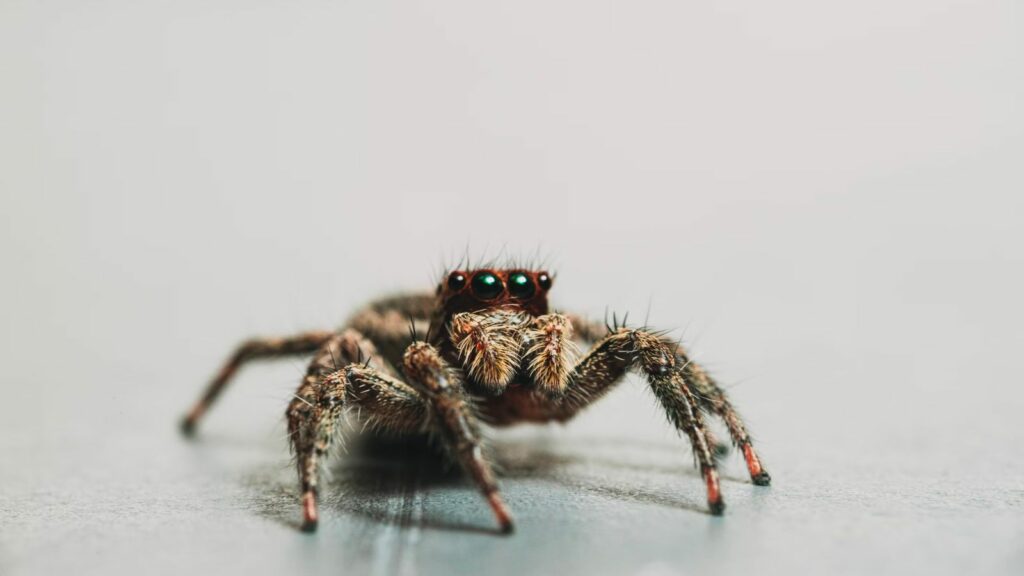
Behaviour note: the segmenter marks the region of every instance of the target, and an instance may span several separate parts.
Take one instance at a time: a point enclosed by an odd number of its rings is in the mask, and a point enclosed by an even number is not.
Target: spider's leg
[[[335,425],[345,404],[358,406],[361,415],[369,425],[396,433],[411,433],[432,430],[437,432],[443,444],[479,485],[505,530],[511,530],[511,516],[497,492],[497,485],[489,464],[482,455],[481,441],[474,416],[465,398],[457,373],[448,368],[433,349],[421,342],[410,346],[405,365],[412,386],[373,366],[379,360],[372,343],[353,330],[347,330],[327,343],[316,356],[302,385],[288,409],[287,417],[300,480],[305,530],[315,530],[317,523],[317,496],[319,468],[332,443]],[[369,352],[371,361],[367,363],[351,362],[354,347]],[[338,357],[349,363],[338,371],[334,363]]]
[[[698,396],[702,405],[709,411],[718,415],[724,422],[734,443],[743,453],[750,476],[754,484],[762,486],[770,485],[771,478],[767,471],[762,464],[752,445],[752,441],[742,420],[728,399],[724,391],[707,373],[703,368],[689,360],[682,348],[678,346],[677,354],[687,380],[693,384],[692,389]]]
[[[570,418],[581,409],[600,398],[622,379],[628,369],[635,366],[642,370],[652,391],[663,407],[670,422],[688,436],[701,471],[706,483],[709,508],[712,514],[721,514],[724,508],[710,437],[691,383],[677,364],[672,344],[643,329],[632,330],[623,328],[610,333],[600,340],[576,366],[570,374],[566,393],[550,413],[552,418],[563,420]]]
[[[434,347],[424,342],[414,342],[405,353],[403,367],[409,381],[430,403],[434,428],[447,451],[473,479],[487,500],[502,530],[507,533],[513,531],[513,521],[510,512],[500,495],[498,486],[490,463],[484,455],[478,420],[462,386],[460,373],[449,366]]]
[[[350,377],[353,369],[359,368],[382,379],[390,378],[386,372],[390,369],[376,351],[374,344],[354,330],[348,329],[330,338],[315,355],[300,386],[289,405],[286,414],[291,445],[294,452],[301,486],[304,517],[303,530],[314,530],[317,523],[316,499],[318,484],[319,468],[334,439],[334,429],[346,403],[354,397],[362,404],[373,408],[375,400],[380,401],[379,395],[375,395],[373,386],[356,386]],[[421,401],[410,407],[410,402],[402,402],[403,398],[392,394],[382,402],[389,409],[392,422],[415,421],[417,407]],[[374,363],[382,369],[369,368]]]
[[[306,354],[314,352],[330,338],[333,333],[325,331],[314,331],[284,338],[261,338],[245,341],[239,346],[209,384],[203,394],[181,422],[182,431],[186,434],[192,434],[199,420],[209,409],[243,363],[256,359]]]

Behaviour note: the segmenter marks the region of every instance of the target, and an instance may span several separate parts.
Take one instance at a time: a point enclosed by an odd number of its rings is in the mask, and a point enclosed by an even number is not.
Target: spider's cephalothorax
[[[491,268],[448,272],[433,294],[411,294],[377,300],[356,314],[338,331],[316,331],[285,338],[254,339],[241,344],[182,423],[189,434],[241,364],[252,359],[314,353],[314,358],[286,414],[300,479],[305,530],[317,526],[318,470],[333,440],[335,425],[347,406],[355,406],[366,425],[396,434],[431,434],[474,480],[487,499],[503,531],[512,530],[512,518],[500,495],[492,469],[482,449],[480,421],[497,427],[524,422],[565,421],[602,396],[633,368],[644,375],[672,425],[688,436],[707,487],[709,510],[716,515],[724,510],[714,455],[716,443],[705,423],[706,414],[721,416],[735,445],[742,451],[753,483],[767,486],[771,479],[760,462],[743,423],[716,382],[686,354],[682,347],[645,327],[606,326],[576,316],[549,311],[547,296],[553,279],[546,271]],[[585,354],[578,354],[579,342],[591,346]]]

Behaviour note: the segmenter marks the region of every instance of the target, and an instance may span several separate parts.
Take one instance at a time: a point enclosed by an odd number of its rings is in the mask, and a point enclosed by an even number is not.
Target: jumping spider
[[[608,392],[633,367],[641,372],[673,425],[688,436],[706,484],[709,511],[718,516],[724,509],[714,455],[716,444],[705,423],[705,413],[721,416],[736,446],[743,452],[753,484],[768,485],[771,478],[758,459],[746,429],[721,388],[679,345],[648,329],[594,323],[575,315],[549,312],[547,297],[553,278],[544,270],[484,268],[449,272],[433,294],[411,294],[377,300],[355,314],[341,331],[316,331],[285,338],[254,339],[243,343],[233,354],[183,421],[183,431],[190,433],[241,365],[248,360],[316,353],[286,413],[291,445],[296,455],[305,530],[314,530],[317,523],[318,469],[333,440],[335,426],[346,407],[356,407],[360,418],[374,428],[405,435],[429,433],[479,486],[503,531],[513,530],[512,516],[500,495],[492,468],[482,450],[480,422],[499,427],[524,422],[566,421]],[[574,363],[576,340],[591,344],[589,351]]]

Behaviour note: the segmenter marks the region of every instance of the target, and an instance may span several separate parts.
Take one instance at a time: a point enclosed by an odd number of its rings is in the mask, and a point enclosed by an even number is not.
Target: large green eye
[[[475,275],[472,280],[472,289],[475,295],[481,299],[493,299],[500,295],[503,291],[504,287],[500,279],[494,274],[490,272],[480,272]]]
[[[520,272],[516,272],[509,275],[508,279],[509,285],[509,291],[512,296],[518,298],[527,299],[533,296],[535,292],[535,287],[533,281],[527,274]]]

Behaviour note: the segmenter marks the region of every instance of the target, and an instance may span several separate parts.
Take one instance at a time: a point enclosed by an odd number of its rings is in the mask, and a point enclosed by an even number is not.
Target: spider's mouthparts
[[[492,310],[487,312],[475,313],[466,312],[457,314],[452,318],[449,329],[450,337],[469,376],[488,391],[499,395],[516,374],[520,363],[519,351],[522,333],[528,318],[522,313],[504,310]]]

